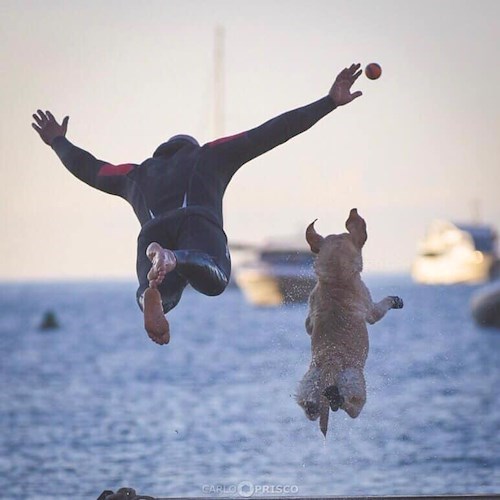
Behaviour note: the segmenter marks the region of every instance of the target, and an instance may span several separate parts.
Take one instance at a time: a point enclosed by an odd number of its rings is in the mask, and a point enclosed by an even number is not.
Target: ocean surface
[[[306,304],[267,309],[250,306],[237,288],[213,299],[187,290],[179,307],[169,315],[173,337],[169,346],[156,346],[143,332],[141,315],[135,303],[135,283],[99,283],[0,284],[0,499],[95,499],[103,490],[131,486],[140,493],[159,497],[178,496],[337,495],[467,494],[500,492],[500,330],[482,329],[474,324],[469,311],[469,300],[476,287],[466,286],[432,287],[413,284],[407,277],[364,277],[376,300],[395,294],[405,299],[405,309],[390,311],[381,322],[369,328],[371,347],[366,370],[368,401],[360,416],[353,420],[341,411],[331,415],[329,433],[325,441],[316,422],[309,422],[293,399],[294,391],[309,362],[309,339],[304,330]],[[42,331],[37,328],[45,311],[54,310],[61,324],[58,330]]]

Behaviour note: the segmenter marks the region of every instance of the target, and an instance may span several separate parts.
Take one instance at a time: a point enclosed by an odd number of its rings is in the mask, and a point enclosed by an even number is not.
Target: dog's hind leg
[[[320,371],[315,367],[311,367],[306,373],[299,384],[295,397],[297,402],[303,409],[306,415],[309,420],[316,420],[320,414],[320,396],[319,383]]]
[[[347,368],[338,375],[337,383],[339,394],[342,398],[342,403],[340,407],[352,418],[356,418],[360,413],[366,402],[366,384],[363,372],[357,368]]]

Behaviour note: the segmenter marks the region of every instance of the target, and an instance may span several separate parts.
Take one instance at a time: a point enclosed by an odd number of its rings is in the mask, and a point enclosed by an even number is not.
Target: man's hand
[[[348,68],[346,68],[339,73],[329,92],[329,95],[334,102],[336,106],[341,106],[346,104],[358,97],[362,95],[362,91],[358,91],[351,93],[350,89],[362,72],[360,69],[360,64],[353,64]]]
[[[46,111],[46,113],[40,110],[36,110],[38,114],[34,114],[33,117],[36,123],[32,123],[32,127],[36,130],[43,141],[50,146],[53,140],[57,137],[66,135],[69,117],[67,116],[64,118],[61,125],[59,125],[50,111]]]

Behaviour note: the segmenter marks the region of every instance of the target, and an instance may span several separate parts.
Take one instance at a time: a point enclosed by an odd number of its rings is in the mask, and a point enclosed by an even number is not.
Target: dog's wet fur
[[[403,308],[403,301],[399,297],[389,296],[377,303],[373,303],[369,290],[360,278],[363,266],[362,249],[367,239],[366,222],[353,207],[346,222],[347,233],[335,234],[324,237],[318,234],[314,228],[314,222],[309,225],[306,231],[306,239],[312,252],[316,254],[315,267],[317,282],[309,298],[309,312],[305,323],[307,332],[311,337],[311,349],[312,357],[309,369],[299,384],[296,399],[310,420],[320,419],[320,429],[326,437],[329,411],[343,410],[354,419],[359,415],[366,401],[366,386],[363,372],[369,348],[368,334],[366,323],[372,324],[382,319],[389,309]]]

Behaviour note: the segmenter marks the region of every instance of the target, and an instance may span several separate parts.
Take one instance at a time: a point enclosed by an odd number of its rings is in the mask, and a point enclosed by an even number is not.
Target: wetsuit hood
[[[153,157],[164,156],[169,156],[188,144],[199,147],[198,141],[193,137],[188,135],[180,134],[172,137],[166,142],[162,143],[155,151],[153,154]]]

